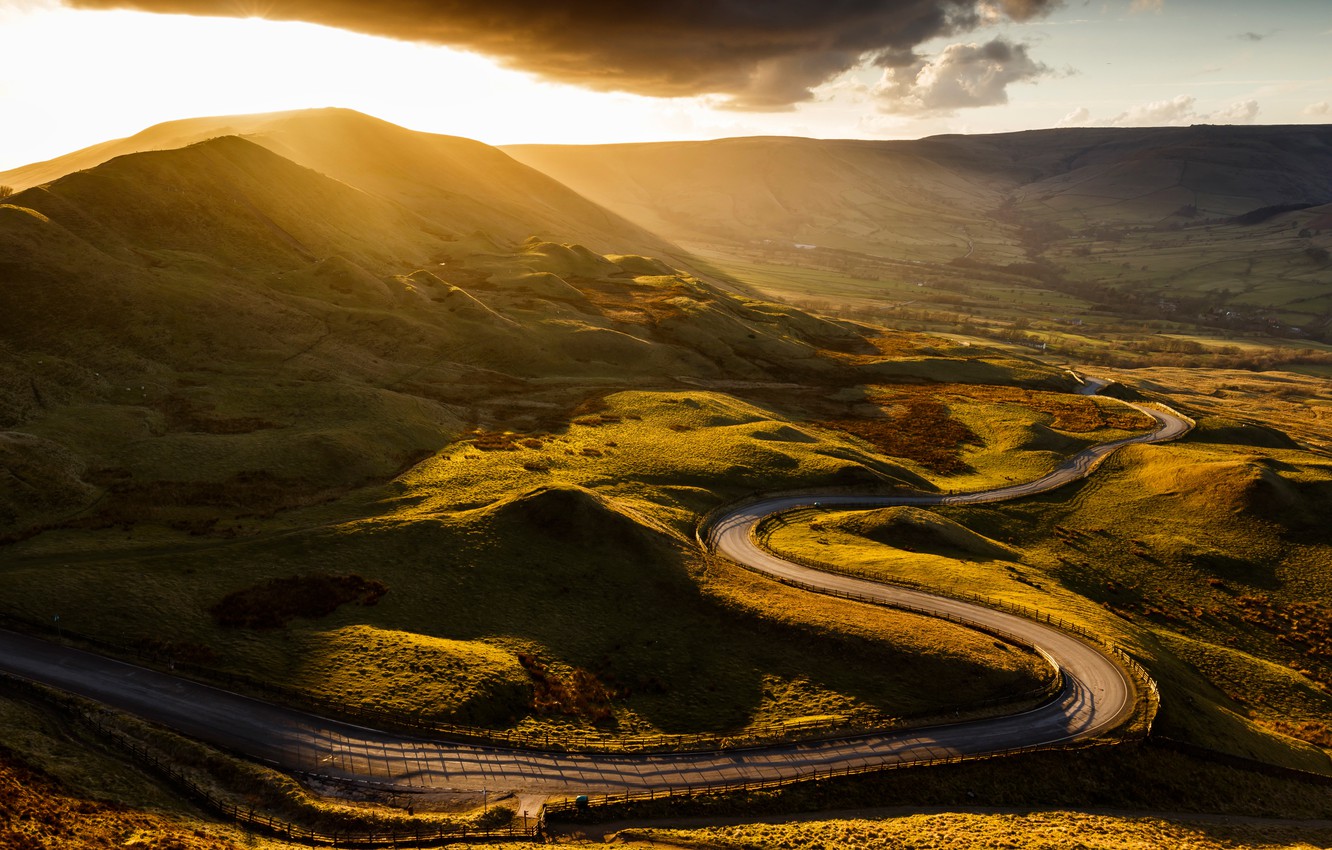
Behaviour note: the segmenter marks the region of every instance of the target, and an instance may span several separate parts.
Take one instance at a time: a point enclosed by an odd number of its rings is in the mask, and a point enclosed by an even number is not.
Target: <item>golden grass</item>
[[[238,850],[242,847],[269,847],[286,846],[242,836],[238,829],[223,827],[192,818],[135,809],[118,803],[93,800],[77,795],[49,774],[25,765],[0,749],[0,845],[8,850],[89,850],[123,846],[141,847],[145,850]]]
[[[569,425],[556,431],[486,435],[485,447],[470,441],[454,445],[399,478],[402,496],[385,519],[394,522],[492,502],[537,485],[590,487],[602,494],[620,499],[686,534],[692,534],[693,515],[711,505],[700,488],[721,488],[721,493],[739,495],[754,489],[781,489],[805,484],[832,483],[856,466],[868,468],[887,480],[911,481],[915,477],[851,441],[820,440],[769,409],[714,391],[617,392],[577,409]],[[514,448],[504,451],[484,451],[498,445]]]
[[[990,384],[943,383],[878,385],[867,386],[855,417],[813,419],[812,424],[853,435],[887,455],[905,460],[951,489],[976,489],[1044,474],[1068,456],[1093,443],[1116,439],[1152,428],[1151,419],[1113,400]]]
[[[1131,386],[1169,396],[1173,402],[1213,420],[1211,431],[1217,442],[1247,443],[1268,448],[1293,448],[1291,440],[1325,452],[1332,450],[1332,397],[1326,375],[1301,374],[1293,371],[1252,372],[1235,370],[1187,369],[1156,367],[1111,374]]]
[[[0,846],[10,850],[89,850],[128,845],[163,850],[232,850],[239,847],[280,848],[288,844],[243,834],[240,829],[217,823],[186,803],[177,794],[99,743],[98,737],[42,704],[16,698],[6,686],[0,686],[0,801]]]
[[[1305,850],[1332,845],[1332,826],[1293,823],[1233,822],[1056,811],[1024,813],[979,813],[953,812],[876,818],[814,819],[772,824],[764,823],[691,829],[632,829],[620,831],[615,838],[632,846],[638,842],[697,850],[866,850],[885,847],[913,848],[917,850],[960,850],[979,847],[1030,850],[1065,850],[1071,846],[1088,850],[1142,850],[1169,847],[1197,850]]]
[[[1019,560],[1021,555],[1014,550],[930,511],[908,506],[901,506],[869,511],[839,514],[813,520],[808,524],[811,532],[840,531],[910,552],[940,555],[967,560]]]
[[[1200,438],[1169,446],[1135,446],[1122,450],[1084,484],[1011,504],[939,508],[919,523],[891,514],[833,513],[773,530],[769,543],[776,549],[819,560],[830,560],[877,578],[915,582],[949,592],[974,593],[1051,612],[1135,648],[1162,686],[1163,704],[1157,731],[1226,751],[1315,770],[1326,770],[1327,756],[1290,735],[1321,745],[1332,702],[1328,693],[1327,600],[1332,597],[1332,551],[1319,531],[1332,487],[1332,466],[1309,453],[1209,443],[1205,419]],[[1008,550],[982,559],[958,544],[958,525],[973,543],[977,537]]]
[[[1155,425],[1151,418],[1131,408],[1098,397],[1060,393],[1009,386],[991,385],[949,384],[934,388],[938,396],[955,397],[997,404],[1012,404],[1038,411],[1050,417],[1049,426],[1057,430],[1082,434],[1104,430],[1139,431],[1152,429]]]
[[[534,704],[532,683],[513,652],[481,641],[450,640],[409,631],[399,631],[358,624],[309,634],[300,647],[305,659],[291,685],[355,708],[383,711],[407,718],[475,726],[504,726],[539,706]]]
[[[406,831],[418,825],[426,829],[467,827],[473,829],[505,825],[512,817],[512,809],[499,805],[477,806],[473,795],[462,795],[454,801],[423,801],[421,813],[384,803],[391,795],[378,796],[368,791],[362,793],[370,801],[380,800],[380,804],[363,805],[359,800],[317,795],[291,776],[264,765],[238,758],[160,727],[153,726],[127,716],[113,715],[106,717],[108,725],[206,791],[213,800],[240,808],[249,808],[306,829],[327,833],[341,832],[362,833],[395,829]]]

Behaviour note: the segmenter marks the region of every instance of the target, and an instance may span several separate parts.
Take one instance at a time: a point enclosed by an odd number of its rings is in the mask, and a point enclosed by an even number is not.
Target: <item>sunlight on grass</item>
[[[1316,770],[1326,770],[1327,755],[1290,735],[1328,746],[1321,721],[1328,711],[1332,650],[1322,622],[1328,572],[1327,550],[1317,544],[1318,509],[1332,493],[1332,466],[1304,453],[1209,444],[1205,428],[1179,446],[1133,446],[1120,451],[1086,482],[1013,504],[817,514],[773,529],[765,541],[775,550],[837,565],[873,578],[918,584],[947,593],[968,593],[1051,612],[1136,649],[1163,689],[1157,732],[1249,756]]]
[[[981,846],[1018,847],[1028,850],[1061,850],[1071,846],[1094,847],[1100,850],[1136,850],[1147,847],[1187,847],[1193,850],[1222,850],[1239,847],[1266,850],[1307,850],[1332,842],[1332,829],[1319,826],[1194,822],[1157,817],[1130,817],[1072,812],[1040,812],[1028,814],[949,813],[909,815],[878,819],[865,818],[810,820],[771,824],[762,823],[694,829],[626,829],[617,834],[618,840],[703,850],[733,850],[778,847],[790,850],[868,849],[890,846],[912,847],[921,850],[948,850]]]

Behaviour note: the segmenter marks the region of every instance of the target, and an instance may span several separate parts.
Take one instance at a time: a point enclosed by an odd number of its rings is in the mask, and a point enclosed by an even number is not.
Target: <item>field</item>
[[[632,846],[639,840],[660,847],[712,850],[783,848],[790,850],[821,850],[899,846],[928,850],[979,847],[1019,847],[1032,850],[1067,848],[1071,839],[1079,846],[1101,850],[1134,850],[1145,847],[1185,847],[1208,850],[1239,847],[1290,850],[1327,846],[1332,834],[1327,827],[1307,827],[1294,822],[1278,824],[1177,820],[1158,817],[1066,812],[952,813],[902,815],[874,819],[853,817],[842,820],[812,820],[790,823],[725,826],[691,829],[629,829],[616,834],[616,842]]]
[[[1088,263],[1076,241],[1049,250],[1060,251],[1049,266],[1025,261],[999,265],[906,263],[866,255],[851,272],[842,257],[825,252],[693,245],[709,269],[729,275],[748,289],[825,314],[878,322],[900,329],[956,336],[971,343],[1008,344],[1036,358],[1133,369],[1163,365],[1242,370],[1282,369],[1322,376],[1332,363],[1332,347],[1318,336],[1326,310],[1326,267],[1303,256],[1297,237],[1271,250],[1285,259],[1236,279],[1198,268],[1196,277],[1221,288],[1215,293],[1202,284],[1191,291],[1171,276],[1175,272],[1154,266],[1160,261],[1159,240],[1184,238],[1150,231],[1139,236],[1138,255],[1119,258],[1113,275]],[[1249,232],[1217,225],[1210,239],[1227,251],[1263,254],[1268,244]],[[1188,256],[1211,256],[1207,250]]]
[[[218,824],[182,800],[175,790],[155,782],[62,715],[11,692],[7,686],[0,696],[0,727],[5,745],[0,751],[0,845],[24,850],[107,847],[127,844],[174,850],[207,850],[248,846],[267,848],[288,846],[244,835],[239,829]]]
[[[719,812],[702,821],[672,819],[652,828],[587,825],[559,825],[554,842],[586,846],[588,837],[615,832],[614,843],[630,847],[874,847],[889,841],[929,847],[975,846],[978,836],[995,845],[1064,847],[1072,834],[1087,847],[1109,848],[1172,845],[1211,847],[1296,848],[1327,846],[1326,823],[1271,818],[1314,818],[1326,810],[1326,791],[1196,763],[1165,753],[1146,758],[1130,752],[1110,760],[1097,753],[1072,753],[1035,763],[977,765],[861,780],[843,787],[791,789],[796,801],[750,799],[744,817]],[[70,715],[7,688],[0,696],[0,725],[7,745],[0,755],[0,779],[6,790],[0,808],[0,843],[17,848],[91,848],[126,844],[177,850],[242,847],[280,848],[297,846],[217,823],[135,766]],[[367,801],[353,804],[362,819],[402,817],[402,810]],[[1154,805],[1167,803],[1177,811],[1230,811],[1234,817],[1145,814]],[[795,816],[762,812],[848,807],[856,811]],[[1136,809],[1135,813],[1087,809],[1089,799],[1102,806]],[[1025,800],[1044,800],[1061,808],[1025,809]],[[1138,787],[1145,768],[1157,777],[1150,788]],[[871,808],[889,800],[912,811]],[[506,844],[519,850],[540,845]],[[985,789],[1005,787],[1001,796]],[[512,806],[509,799],[491,805]]]
[[[891,460],[859,440],[717,392],[619,392],[598,399],[566,426],[551,432],[472,435],[382,487],[260,523],[254,532],[204,542],[161,527],[137,526],[115,549],[77,557],[82,532],[50,533],[19,545],[5,575],[22,603],[13,612],[37,621],[59,610],[64,628],[297,688],[322,702],[336,701],[432,720],[535,731],[581,726],[625,733],[737,731],[809,716],[841,716],[852,722],[883,716],[916,716],[1030,687],[1040,665],[957,627],[902,614],[846,606],[766,583],[725,564],[707,564],[688,552],[696,516],[722,500],[753,490],[853,483],[934,487],[947,481],[913,460]],[[999,462],[1013,455],[994,429],[984,430],[966,456],[978,466],[965,480],[1023,472]],[[313,610],[282,612],[293,596],[309,602],[315,575],[364,577]],[[1044,414],[1018,410],[1002,433],[1020,434]],[[924,680],[955,682],[936,702]],[[860,673],[867,662],[895,672],[868,680]],[[650,608],[669,612],[671,626],[639,615]],[[1111,402],[1074,398],[1092,412]],[[338,510],[366,513],[329,523]],[[1050,452],[1029,462],[1038,467],[1058,457]],[[566,697],[542,697],[550,682]]]
[[[773,530],[770,547],[868,575],[1047,610],[1128,647],[1162,685],[1153,743],[1016,757],[661,805],[646,814],[751,818],[751,823],[621,831],[626,846],[720,847],[949,846],[1328,846],[1326,823],[1229,822],[1165,812],[1303,819],[1326,816],[1327,786],[1209,760],[1190,747],[1324,775],[1332,771],[1332,553],[1324,526],[1332,501],[1331,369],[1326,134],[1320,127],[1069,131],[882,143],[771,139],[502,152],[464,139],[419,134],[342,109],[179,122],[0,177],[18,189],[0,211],[0,622],[327,713],[371,711],[403,728],[448,724],[624,745],[640,735],[778,736],[815,721],[850,728],[1020,710],[1050,674],[1035,654],[943,621],[826,598],[776,584],[698,551],[695,526],[708,510],[761,491],[962,492],[1038,478],[1084,447],[1142,432],[1152,422],[1114,398],[1160,399],[1199,421],[1185,442],[1124,449],[1086,481],[1007,505],[822,513]],[[0,688],[0,844],[10,846],[280,847],[216,822],[135,766],[75,710]],[[402,800],[299,782],[160,730],[115,716],[107,721],[227,799],[307,823],[500,822],[521,802],[461,797],[406,814]],[[1080,396],[1072,370],[1115,381],[1104,397]],[[793,822],[791,811],[856,811]]]
[[[1324,720],[1332,709],[1321,626],[1330,552],[1314,529],[1332,483],[1332,467],[1324,458],[1293,450],[1230,444],[1226,423],[1203,419],[1198,430],[1181,445],[1132,447],[1117,454],[1088,482],[1009,506],[945,507],[932,511],[899,507],[866,514],[834,513],[775,529],[768,542],[775,549],[825,561],[833,551],[841,565],[886,580],[900,579],[949,592],[967,592],[1053,612],[1135,648],[1162,685],[1162,707],[1155,731],[1232,753],[1326,771]]]

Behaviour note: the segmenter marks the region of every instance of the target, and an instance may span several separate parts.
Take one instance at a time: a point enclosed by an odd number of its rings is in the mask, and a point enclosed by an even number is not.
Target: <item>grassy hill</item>
[[[970,241],[988,258],[999,259],[1013,254],[1006,226],[991,221],[986,211],[998,206],[1013,180],[1005,173],[932,160],[924,143],[895,143],[759,137],[697,142],[589,146],[510,146],[505,151],[618,213],[673,240],[694,245],[747,245],[771,241],[786,249],[800,244],[893,257],[943,262],[968,255]]]
[[[535,240],[506,247],[488,238],[459,239],[404,207],[302,168],[248,141],[229,136],[178,150],[131,155],[15,195],[0,211],[4,353],[0,411],[5,428],[22,429],[6,446],[36,473],[19,489],[47,493],[25,500],[34,515],[70,514],[113,491],[134,503],[151,481],[172,483],[183,503],[285,505],[391,473],[470,428],[563,415],[604,379],[745,378],[850,372],[822,348],[870,347],[860,331],[785,308],[737,299],[655,262]],[[515,405],[488,411],[495,398],[527,396]],[[7,533],[25,534],[21,521]]]
[[[228,136],[176,150],[119,157],[91,171],[78,172],[11,197],[11,205],[39,213],[77,236],[98,252],[125,262],[161,267],[175,263],[218,264],[220,272],[278,271],[337,253],[353,263],[374,268],[390,267],[406,258],[423,258],[439,252],[443,241],[456,235],[394,204],[297,165],[239,137]],[[60,257],[34,257],[35,261],[48,268]]]
[[[1044,130],[988,136],[946,136],[886,142],[768,138],[608,146],[512,146],[508,152],[626,217],[690,247],[725,273],[770,296],[931,330],[981,328],[993,335],[1011,335],[1014,322],[1040,326],[1043,341],[1086,360],[1105,354],[1078,335],[1104,340],[1124,338],[1123,320],[1133,321],[1137,344],[1144,324],[1157,319],[1163,328],[1327,341],[1329,308],[1326,274],[1332,237],[1324,206],[1332,197],[1332,132],[1323,126],[1263,127]]]
[[[1205,418],[1184,445],[1126,448],[1086,483],[1010,505],[833,514],[774,532],[771,545],[809,557],[836,551],[840,563],[877,577],[896,578],[954,592],[974,592],[1053,612],[1137,648],[1161,685],[1162,705],[1154,733],[1236,754],[1326,773],[1332,740],[1326,726],[1332,703],[1324,623],[1330,548],[1314,517],[1324,514],[1332,487],[1332,466],[1325,457],[1269,442],[1238,444],[1233,423]]]
[[[631,219],[680,242],[748,242],[781,240],[870,253],[938,260],[969,255],[988,261],[1002,255],[987,239],[1012,240],[1003,213],[1014,210],[1074,231],[1110,224],[1155,224],[1172,216],[1231,217],[1273,205],[1326,203],[1332,196],[1332,132],[1323,127],[1198,127],[1182,128],[1040,130],[988,136],[941,136],[912,141],[865,141],[786,138],[740,138],[713,141],[584,146],[514,145],[505,151]]]
[[[0,489],[7,613],[42,622],[55,605],[70,630],[294,687],[312,698],[417,714],[409,694],[433,693],[431,719],[506,727],[700,732],[756,728],[801,716],[864,718],[926,714],[948,704],[1026,689],[1041,676],[1037,660],[952,627],[876,611],[861,617],[701,561],[691,544],[697,514],[748,489],[842,484],[939,486],[915,457],[926,445],[882,445],[858,436],[855,421],[887,422],[906,411],[868,398],[865,386],[943,378],[1063,387],[1069,379],[1050,368],[941,340],[888,341],[886,331],[729,294],[657,259],[544,240],[458,232],[417,208],[300,166],[249,139],[228,135],[172,150],[130,154],[16,194],[0,209],[2,457],[8,470]],[[901,671],[867,684],[844,659],[864,656]],[[810,645],[809,653],[773,653],[791,642]],[[954,681],[948,695],[914,683]],[[663,623],[624,614],[659,609]]]
[[[1325,125],[1244,127],[1200,125],[1186,128],[1084,129],[1026,132],[992,137],[996,148],[1006,154],[1017,168],[1030,171],[1015,198],[1018,206],[1073,230],[1095,225],[1154,222],[1173,216],[1232,217],[1274,205],[1323,203],[1332,198],[1332,183],[1326,166],[1332,153],[1332,132]]]
[[[1189,444],[1127,451],[1086,484],[1010,506],[872,512],[788,530],[784,545],[858,559],[864,569],[1047,607],[1123,641],[1148,660],[1166,688],[1160,729],[1185,740],[1306,769],[1326,768],[1328,703],[1325,641],[1327,462],[1302,448],[1332,445],[1324,377],[1270,373],[1176,370],[1163,357],[1180,351],[1226,363],[1269,354],[1197,334],[1195,314],[1310,325],[1325,309],[1329,208],[1313,204],[1325,187],[1323,129],[1100,130],[887,143],[762,139],[693,144],[514,150],[555,180],[477,142],[417,134],[342,109],[179,122],[0,178],[27,187],[0,206],[0,614],[96,637],[152,663],[188,662],[298,701],[542,734],[745,733],[813,717],[855,724],[928,717],[1040,685],[1043,668],[1029,653],[946,623],[810,596],[699,556],[691,539],[699,514],[753,491],[813,487],[975,489],[1038,476],[1080,448],[1148,427],[1115,400],[1077,396],[1057,351],[1074,339],[1101,358],[1137,356],[1153,368],[1116,374],[1128,392],[1164,395],[1204,420]],[[46,736],[62,724],[4,696],[0,782],[45,782],[54,774],[80,794],[150,802],[161,793],[78,779],[95,772]],[[1122,784],[1167,768],[1171,801],[1217,767],[1107,755]],[[830,308],[821,314],[725,290],[709,281],[728,275]],[[685,270],[669,240],[704,241],[711,278]],[[1049,783],[987,798],[1001,804],[1061,799]],[[886,329],[876,316],[949,334]],[[982,331],[1050,351],[983,342]],[[1198,199],[1177,216],[1180,186]]]
[[[156,125],[130,137],[97,145],[44,162],[0,173],[0,184],[22,189],[43,184],[127,154],[179,148],[220,136],[241,136],[292,161],[361,190],[395,202],[453,232],[469,234],[479,230],[501,240],[521,240],[531,235],[583,243],[602,251],[671,253],[674,249],[666,242],[600,207],[547,176],[517,162],[493,147],[469,139],[412,131],[349,109],[325,109],[189,119]]]

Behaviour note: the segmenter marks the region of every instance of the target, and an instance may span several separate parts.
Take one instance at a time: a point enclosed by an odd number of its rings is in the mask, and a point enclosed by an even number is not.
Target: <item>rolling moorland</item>
[[[515,146],[506,150],[609,208],[677,242],[770,295],[819,309],[879,317],[896,328],[966,331],[1040,346],[1079,362],[1115,366],[1155,365],[1170,359],[1219,366],[1311,365],[1327,375],[1330,298],[1326,286],[1332,237],[1331,131],[1324,125],[1287,127],[1202,127],[1182,128],[1072,129],[985,136],[938,136],[907,143],[749,138],[710,142],[596,146]]]
[[[766,735],[812,722],[847,729],[956,716],[1043,686],[1050,674],[1033,652],[941,620],[807,594],[700,553],[693,536],[700,515],[751,493],[800,489],[966,491],[1037,478],[1083,447],[1150,430],[1151,423],[1113,398],[1076,395],[1070,365],[1116,381],[1109,395],[1165,401],[1198,422],[1182,443],[1125,448],[1085,482],[1008,505],[801,514],[763,538],[772,550],[870,576],[1040,608],[1129,647],[1162,687],[1155,736],[1184,746],[1058,753],[774,791],[755,799],[697,804],[716,813],[944,805],[954,814],[621,837],[677,846],[768,846],[795,839],[871,843],[893,833],[945,843],[950,832],[1049,830],[1259,844],[1241,829],[1159,816],[984,813],[978,807],[1220,812],[1299,818],[1326,812],[1327,787],[1218,760],[1229,755],[1303,773],[1332,774],[1327,620],[1332,552],[1322,521],[1332,503],[1328,322],[1332,308],[1329,131],[1322,127],[1072,131],[883,143],[756,139],[693,144],[496,150],[472,141],[414,133],[344,109],[178,122],[0,176],[17,191],[0,205],[0,607],[3,623],[333,715],[367,710],[415,723],[614,742],[659,735]],[[92,730],[79,709],[8,686],[0,696],[3,782],[39,791],[16,800],[0,827],[34,848],[137,838],[149,846],[223,846],[252,839],[202,814]],[[115,719],[224,795],[303,823],[377,824],[405,817],[400,807],[331,800],[208,747]],[[421,816],[493,824],[521,802],[462,793]],[[1294,824],[1263,847],[1322,842],[1321,834]]]

